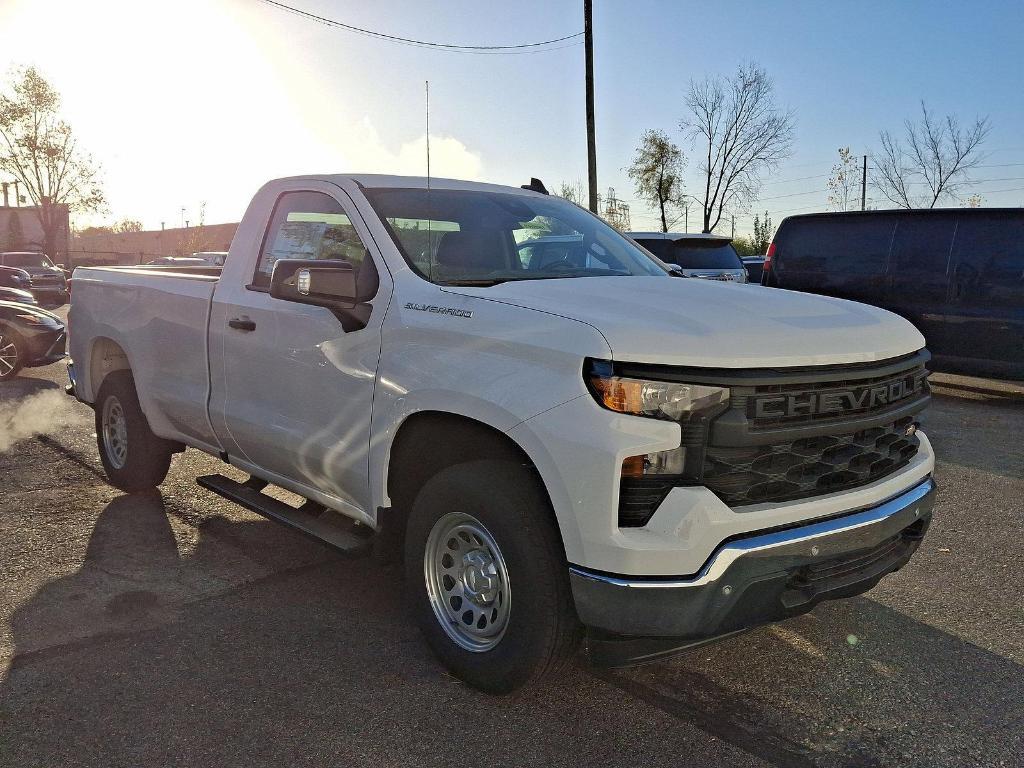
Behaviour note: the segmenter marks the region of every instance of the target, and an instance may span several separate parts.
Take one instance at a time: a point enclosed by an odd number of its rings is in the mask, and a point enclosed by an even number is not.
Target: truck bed
[[[123,355],[132,370],[141,402],[156,435],[217,449],[217,441],[210,426],[206,409],[209,387],[207,326],[212,298],[222,268],[216,267],[139,266],[77,268],[74,273],[69,321],[76,331],[71,336],[70,350],[72,359],[93,360],[93,370],[79,370],[79,397],[94,403],[97,393],[92,380],[101,378],[95,365],[105,365],[108,370],[123,367],[116,357]],[[112,350],[96,362],[91,352],[96,343]]]

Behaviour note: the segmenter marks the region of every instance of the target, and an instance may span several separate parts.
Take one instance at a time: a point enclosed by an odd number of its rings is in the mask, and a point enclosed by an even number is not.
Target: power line
[[[315,14],[272,0],[260,1],[295,15],[332,27],[342,29],[359,34],[396,43],[453,52],[494,54],[535,53],[557,50],[579,44],[579,42],[553,48],[544,47],[580,38],[584,35],[583,31],[557,38],[541,41],[521,43],[509,45],[471,45],[434,42],[402,37],[359,27]]]

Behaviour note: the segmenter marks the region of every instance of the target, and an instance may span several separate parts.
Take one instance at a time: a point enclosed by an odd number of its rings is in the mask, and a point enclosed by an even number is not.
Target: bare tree
[[[971,126],[962,129],[956,116],[947,115],[944,120],[937,120],[921,101],[922,118],[918,123],[907,119],[904,124],[905,134],[903,141],[886,131],[880,133],[881,153],[874,158],[875,172],[872,182],[882,195],[895,205],[905,208],[933,208],[940,199],[957,199],[963,188],[970,185],[969,174],[984,158],[979,149],[987,137],[991,127],[987,117],[977,118]],[[923,187],[925,191],[915,192],[913,187]]]
[[[703,231],[710,232],[717,226],[726,210],[742,208],[759,193],[762,174],[775,168],[779,162],[790,154],[794,124],[793,111],[784,111],[776,106],[773,82],[764,70],[754,64],[740,64],[735,75],[727,79],[718,77],[690,83],[686,104],[692,115],[681,121],[680,128],[692,138],[700,152],[703,195],[694,199],[703,207]]]
[[[849,147],[838,148],[839,161],[832,169],[832,174],[828,182],[829,191],[828,206],[831,210],[840,211],[854,210],[857,206],[858,190],[861,180],[861,170],[858,166],[857,159],[852,155]]]
[[[559,190],[556,195],[576,204],[582,207],[586,207],[586,195],[582,181],[578,180],[572,183],[563,181],[560,185]]]
[[[682,175],[684,160],[682,152],[663,131],[648,130],[643,135],[634,160],[628,170],[628,175],[634,182],[637,196],[659,209],[662,231],[666,232],[684,216],[686,205],[683,189]]]
[[[181,256],[189,256],[194,253],[203,251],[207,249],[207,243],[205,227],[205,218],[206,202],[202,201],[199,206],[198,219],[198,225],[196,226],[187,228],[180,243],[179,251]]]
[[[63,221],[61,206],[67,206],[70,212],[99,211],[105,206],[105,199],[99,183],[99,172],[91,157],[80,149],[70,126],[58,117],[60,96],[32,66],[16,72],[8,92],[0,95],[0,169],[13,175],[24,187],[37,212],[44,239],[44,250],[52,256],[57,254]]]

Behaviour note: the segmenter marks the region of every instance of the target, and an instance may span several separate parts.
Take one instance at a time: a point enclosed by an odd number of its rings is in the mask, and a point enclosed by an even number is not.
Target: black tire
[[[577,648],[583,633],[572,600],[564,551],[549,501],[537,477],[521,465],[510,461],[485,460],[457,465],[443,470],[426,483],[412,504],[405,539],[405,585],[410,607],[430,647],[451,673],[471,686],[489,693],[504,694],[561,670]],[[500,549],[510,586],[507,624],[494,646],[485,650],[467,650],[449,635],[452,630],[444,629],[430,597],[425,567],[428,542],[436,523],[442,531],[452,512],[477,520]]]
[[[95,405],[95,419],[97,442],[100,458],[109,482],[118,489],[130,493],[152,489],[162,483],[168,473],[173,449],[173,443],[157,436],[151,430],[140,406],[132,376],[129,371],[121,370],[110,373],[102,382]],[[104,420],[108,407],[113,414],[118,407],[123,415],[123,433],[120,438],[114,436],[110,428],[105,428]],[[123,446],[123,451],[118,450],[118,446]]]
[[[0,361],[0,382],[15,378],[24,365],[25,345],[20,336],[5,326],[0,326],[0,356],[4,356]],[[11,347],[13,347],[13,367],[8,367],[11,363],[10,359]]]

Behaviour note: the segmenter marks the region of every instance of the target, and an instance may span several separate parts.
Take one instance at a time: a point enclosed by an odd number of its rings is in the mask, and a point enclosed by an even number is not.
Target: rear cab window
[[[663,239],[638,239],[637,241],[665,262],[677,264],[684,269],[716,269],[743,270],[744,267],[731,242],[720,240],[688,238],[675,240]]]

